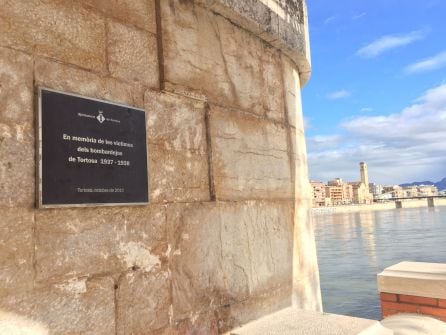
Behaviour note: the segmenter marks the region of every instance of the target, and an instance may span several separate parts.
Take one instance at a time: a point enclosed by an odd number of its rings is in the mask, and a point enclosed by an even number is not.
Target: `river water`
[[[315,229],[324,311],[332,313],[347,315],[380,320],[381,316],[380,306],[376,275],[387,267],[403,261],[418,261],[423,262],[446,263],[446,207],[426,208],[401,209],[352,213],[317,214],[313,215],[313,220]]]

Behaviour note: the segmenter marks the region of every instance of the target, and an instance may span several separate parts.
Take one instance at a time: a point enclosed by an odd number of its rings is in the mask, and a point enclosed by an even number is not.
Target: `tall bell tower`
[[[361,182],[365,184],[365,185],[368,190],[369,184],[368,171],[367,164],[364,162],[360,162],[360,168]]]

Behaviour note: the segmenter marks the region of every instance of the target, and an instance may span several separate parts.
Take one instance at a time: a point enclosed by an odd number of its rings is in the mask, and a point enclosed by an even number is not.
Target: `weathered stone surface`
[[[14,292],[22,290],[25,291],[32,288],[33,274],[32,260],[34,247],[33,242],[33,229],[34,217],[32,211],[22,208],[8,208],[0,207],[0,296],[9,291]]]
[[[172,290],[173,298],[173,318],[177,320],[196,315],[225,304],[242,301],[251,296],[258,296],[279,288],[291,286],[292,220],[291,206],[287,203],[245,202],[247,203],[216,203],[168,206],[169,238],[172,250],[171,255]]]
[[[259,39],[235,26],[225,19],[216,15],[216,20],[218,35],[220,42],[227,73],[235,91],[235,101],[234,106],[259,115],[282,121],[284,117],[283,88],[280,60],[280,54],[269,47]]]
[[[125,25],[112,20],[108,20],[107,48],[108,52],[109,70],[112,76],[130,81],[138,81],[149,87],[155,88],[159,87],[158,63],[157,44],[155,35],[131,26]]]
[[[160,149],[180,151],[189,151],[202,154],[206,153],[205,105],[204,102],[169,93],[159,93],[147,91],[145,95],[145,107],[147,111],[148,135],[149,144],[160,146]]]
[[[302,131],[304,130],[304,121],[302,109],[301,90],[299,74],[297,67],[288,57],[282,55],[282,62],[284,85],[286,105],[287,112],[288,118],[288,123],[292,126]]]
[[[297,197],[294,208],[294,224],[293,239],[294,243],[293,260],[293,306],[307,310],[322,311],[322,306],[319,277],[319,271],[317,261],[316,245],[311,213],[311,205],[312,201],[311,194],[311,186],[308,181],[305,185],[308,185],[307,189],[310,196],[303,196],[301,200]]]
[[[169,325],[170,291],[170,280],[167,272],[149,273],[138,271],[127,273],[120,281],[117,296],[117,335],[144,335],[150,332],[164,328]]]
[[[16,206],[31,207],[35,202],[35,164],[34,160],[35,156],[33,131],[32,124],[28,123],[22,124],[19,123],[11,125],[0,123],[0,203],[4,206]]]
[[[164,56],[166,89],[176,91],[182,91],[186,88],[205,95],[211,101],[221,105],[239,108],[255,114],[279,120],[283,120],[283,86],[280,67],[280,55],[255,36],[237,27],[224,18],[190,2],[176,0],[162,3],[164,35]]]
[[[306,4],[304,0],[250,0],[243,1],[225,0],[196,0],[195,2],[200,4],[206,7],[228,19],[236,25],[252,33],[267,42],[270,43],[294,60],[299,65],[299,72],[302,73],[301,81],[304,85],[308,80],[311,72],[308,24],[308,16]]]
[[[135,84],[133,85],[111,78],[97,75],[93,73],[69,66],[43,59],[37,59],[35,63],[35,80],[37,85],[68,92],[84,95],[88,97],[96,98],[143,108],[143,90],[140,85]]]
[[[286,130],[283,126],[267,121],[242,116],[233,112],[212,106],[211,111],[211,126],[213,173],[217,199],[291,199],[292,195],[291,171]]]
[[[0,48],[0,107],[0,123],[13,122],[20,123],[29,122],[33,122],[32,100],[33,98],[33,61],[31,57],[23,53],[4,48]]]
[[[157,202],[166,201],[170,202],[175,201],[205,201],[210,199],[205,119],[205,104],[200,101],[172,94],[158,93],[148,91],[145,96],[145,106],[147,113],[149,152],[149,161],[151,200]]]
[[[149,150],[150,202],[182,202],[205,201],[210,199],[208,172],[207,156],[203,154],[199,154],[188,152],[181,152],[170,150],[164,150],[150,144]]]
[[[154,333],[149,335],[215,335],[219,334],[218,329],[218,324],[217,313],[214,311],[210,311],[208,312],[194,315],[194,317],[190,319],[187,319],[176,322],[170,327],[161,332]]]
[[[58,284],[45,289],[25,292],[16,291],[14,295],[3,297],[0,301],[0,334],[6,334],[60,335],[73,334],[98,335],[109,335],[115,333],[114,281],[110,278],[87,280],[82,279]]]
[[[141,28],[149,31],[155,34],[156,33],[155,6],[155,0],[120,0],[116,1],[102,0],[82,0],[87,4],[101,11],[107,16],[115,18],[121,21],[129,23]]]
[[[165,209],[161,206],[151,206],[149,207],[103,208],[88,209],[50,210],[41,211],[36,214],[37,237],[36,242],[36,261],[37,281],[42,283],[68,278],[121,271],[136,266],[145,271],[153,271],[159,269],[162,264],[166,262],[167,245],[166,240]]]
[[[230,305],[224,306],[218,309],[217,313],[219,321],[219,333],[225,333],[233,329],[249,322],[291,306],[291,292],[292,288],[291,283],[278,289],[270,291],[257,297],[252,297],[244,301]]]
[[[290,131],[292,146],[292,152],[294,172],[293,176],[295,197],[297,199],[312,199],[313,195],[313,190],[310,184],[308,170],[308,161],[306,149],[306,142],[304,132],[302,131],[291,128]]]
[[[102,72],[105,70],[105,23],[103,17],[85,8],[76,1],[54,1],[32,0],[25,2],[20,1],[2,0],[0,6],[0,45],[22,50],[53,58],[82,67]]]
[[[21,206],[30,207],[34,202],[34,137],[33,124],[34,120],[33,107],[33,85],[32,58],[22,53],[0,47],[0,158],[0,202],[2,206]]]

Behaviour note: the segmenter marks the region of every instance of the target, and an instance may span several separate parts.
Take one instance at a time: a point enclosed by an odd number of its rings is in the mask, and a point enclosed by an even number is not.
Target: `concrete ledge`
[[[409,262],[402,262],[384,270],[382,273],[378,274],[378,288],[380,292],[409,295],[421,297],[427,297],[441,299],[446,299],[446,264]]]
[[[383,327],[378,321],[317,312],[300,310],[296,308],[291,307],[250,323],[229,333],[233,335],[322,335],[320,334],[329,335],[392,335],[394,332]]]
[[[393,330],[395,335],[433,335],[446,334],[446,323],[440,321],[430,317],[420,315],[408,314],[400,314],[393,316],[389,317],[382,321],[383,326]]]

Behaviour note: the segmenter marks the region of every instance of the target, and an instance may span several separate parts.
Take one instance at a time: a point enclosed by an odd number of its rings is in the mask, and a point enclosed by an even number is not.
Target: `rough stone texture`
[[[149,164],[150,186],[150,198],[152,202],[178,202],[208,200],[210,197],[208,183],[208,166],[205,155],[188,152],[183,153],[181,152],[160,150],[158,146],[149,145]]]
[[[49,210],[41,211],[36,214],[36,261],[37,281],[41,284],[62,279],[121,271],[137,266],[145,271],[154,271],[160,268],[166,261],[166,227],[164,206],[151,206],[149,207],[134,207],[106,209],[89,209]]]
[[[193,319],[186,319],[175,322],[170,326],[161,331],[162,330],[148,334],[151,335],[214,335],[219,334],[218,327],[219,321],[217,317],[217,313],[213,311],[209,311],[204,313],[195,315]]]
[[[166,89],[176,91],[191,90],[205,95],[210,101],[225,106],[236,107],[255,114],[278,120],[283,120],[283,91],[280,60],[280,54],[251,34],[233,25],[226,19],[189,2],[175,0],[162,2],[163,23],[165,28],[163,36]]]
[[[33,103],[33,91],[32,58],[20,52],[0,48],[0,155],[0,206],[20,206],[31,207],[34,202],[34,166],[33,113],[32,109]]]
[[[28,123],[22,124],[19,123],[11,125],[0,123],[0,201],[1,205],[10,207],[17,206],[30,208],[34,204],[35,194],[35,187],[34,183],[35,177],[35,159],[33,131],[32,125]]]
[[[115,77],[130,81],[138,81],[149,87],[158,88],[159,84],[157,53],[157,44],[155,35],[143,30],[116,22],[112,20],[108,20],[107,49],[109,64],[108,64],[111,75]]]
[[[238,26],[242,27],[279,49],[285,54],[289,56],[299,67],[300,78],[302,86],[307,82],[310,76],[311,68],[307,9],[305,1],[297,0],[254,0],[244,1],[222,0],[197,0],[196,2],[225,17]]]
[[[290,160],[288,151],[286,130],[283,126],[270,122],[248,117],[213,106],[211,106],[211,132],[213,171],[217,199],[292,199],[292,191]]]
[[[33,241],[33,232],[34,216],[32,211],[26,209],[8,208],[0,207],[0,296],[8,292],[18,291],[25,291],[32,288],[33,272],[33,252],[34,248]]]
[[[109,277],[89,280],[81,279],[57,284],[41,290],[23,292],[17,291],[14,295],[3,297],[0,301],[0,334],[63,335],[72,334],[95,335],[107,335],[114,334],[115,328],[114,303],[114,282]]]
[[[108,77],[100,76],[88,71],[39,58],[35,62],[35,68],[34,73],[36,85],[59,90],[78,94],[93,98],[106,100],[138,107],[143,107],[143,89],[137,84],[133,85]]]
[[[219,321],[219,333],[225,333],[235,328],[270,314],[286,308],[291,305],[291,283],[290,285],[286,285],[278,289],[272,290],[259,296],[255,296],[241,302],[221,307],[218,311]]]
[[[152,331],[158,330],[167,327],[169,323],[170,293],[170,282],[167,272],[147,273],[137,271],[126,274],[120,281],[117,293],[117,299],[118,303],[117,310],[117,335],[144,335]]]
[[[319,272],[317,261],[317,257],[314,230],[312,223],[311,210],[311,198],[308,197],[306,200],[296,200],[294,210],[294,228],[293,239],[294,243],[293,260],[293,306],[305,310],[322,311],[322,302],[320,289]],[[308,193],[312,189],[308,182]]]
[[[23,53],[4,48],[0,48],[0,111],[0,123],[7,123],[11,122],[23,124],[25,122],[33,122],[32,100],[33,84],[33,61],[31,57]]]
[[[112,1],[108,0],[81,0],[85,3],[99,10],[108,16],[134,25],[142,29],[144,29],[154,34],[156,33],[155,10],[155,0],[117,0]]]
[[[0,46],[6,46],[49,57],[68,63],[75,64],[81,67],[101,72],[105,71],[105,23],[103,17],[90,10],[88,10],[75,1],[62,0],[56,1],[32,0],[28,1],[0,0]]]
[[[301,89],[300,82],[300,78],[297,67],[292,62],[288,57],[282,55],[282,64],[284,85],[286,106],[288,118],[288,123],[292,126],[300,130],[304,130],[304,120],[302,110]]]
[[[172,94],[156,93],[148,91],[145,96],[145,105],[147,113],[149,152],[150,197],[151,201],[158,202],[166,201],[170,202],[175,201],[204,201],[210,199],[209,187],[207,150],[205,120],[205,104],[200,101]]]
[[[173,205],[168,207],[169,239],[172,249],[171,271],[172,275],[173,315],[175,320],[193,316],[224,305],[243,301],[251,296],[258,296],[283,287],[291,289],[292,217],[291,205],[283,203],[245,202],[247,203],[228,203],[185,205]]]
[[[308,160],[306,150],[306,141],[304,131],[291,128],[290,130],[293,162],[295,171],[294,176],[294,186],[295,196],[296,200],[303,199],[307,200],[312,198],[312,188],[309,183],[308,166]]]

